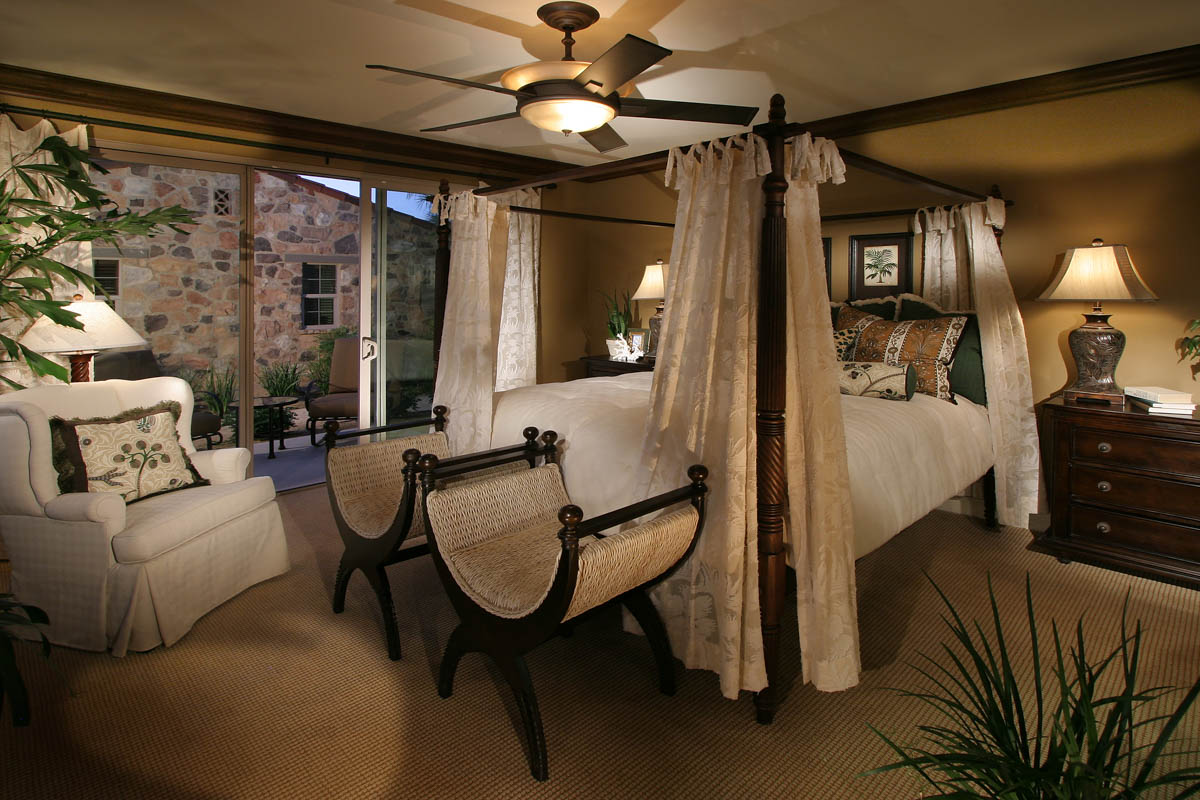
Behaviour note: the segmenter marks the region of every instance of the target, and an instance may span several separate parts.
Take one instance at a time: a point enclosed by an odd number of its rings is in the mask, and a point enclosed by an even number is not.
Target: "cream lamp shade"
[[[65,306],[66,310],[76,313],[83,326],[82,330],[58,324],[46,317],[40,317],[21,338],[20,343],[39,353],[71,353],[72,382],[88,381],[88,370],[91,354],[98,350],[146,345],[146,340],[133,329],[106,302],[95,300],[82,300],[77,294],[75,301]]]
[[[662,300],[665,296],[665,281],[664,270],[666,266],[660,258],[655,264],[647,265],[641,282],[631,300]]]
[[[1090,247],[1070,248],[1057,257],[1054,274],[1047,288],[1037,300],[1136,301],[1153,301],[1158,299],[1142,279],[1132,261],[1125,245],[1105,245],[1101,239],[1095,239]]]

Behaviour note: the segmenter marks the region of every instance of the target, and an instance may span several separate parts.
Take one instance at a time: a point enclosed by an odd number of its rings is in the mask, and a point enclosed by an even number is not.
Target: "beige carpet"
[[[453,698],[438,699],[433,681],[443,645],[455,621],[428,559],[391,568],[405,657],[395,664],[387,659],[377,610],[364,580],[352,580],[345,614],[335,617],[328,605],[339,546],[322,486],[281,496],[293,564],[292,572],[249,590],[205,617],[176,646],[122,658],[57,648],[48,664],[27,646],[18,655],[35,703],[33,726],[18,730],[0,722],[0,796],[7,798],[731,798],[863,798],[917,796],[920,787],[901,774],[858,779],[857,773],[888,760],[888,752],[867,728],[868,721],[910,742],[923,711],[883,687],[917,685],[906,662],[946,638],[936,594],[922,575],[926,569],[969,615],[986,618],[985,574],[991,570],[1006,616],[1016,626],[1023,617],[1023,580],[1030,570],[1042,618],[1071,626],[1081,613],[1096,645],[1114,642],[1122,599],[1131,592],[1131,612],[1147,626],[1145,664],[1148,683],[1190,684],[1200,670],[1200,593],[1027,553],[1027,531],[987,532],[966,518],[937,511],[858,564],[858,582],[864,673],[861,687],[835,695],[795,687],[773,726],[756,725],[748,695],[736,702],[721,699],[713,674],[688,671],[673,699],[657,694],[646,642],[619,631],[619,619],[611,613],[581,625],[574,637],[547,642],[528,658],[543,714],[550,757],[550,781],[539,785],[529,777],[509,690],[479,654],[463,659]],[[1200,714],[1193,713],[1183,734],[1200,738]],[[787,662],[795,669],[798,649],[790,642]]]

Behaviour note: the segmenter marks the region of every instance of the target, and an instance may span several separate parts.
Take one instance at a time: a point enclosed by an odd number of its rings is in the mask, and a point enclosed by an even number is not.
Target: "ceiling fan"
[[[628,145],[608,123],[617,116],[749,125],[757,111],[757,107],[647,99],[628,96],[632,89],[629,82],[673,52],[629,33],[594,62],[575,61],[572,56],[573,33],[588,27],[599,19],[599,11],[581,2],[550,2],[538,8],[537,16],[549,26],[564,33],[565,55],[561,61],[543,61],[515,67],[502,75],[498,86],[378,64],[365,65],[369,69],[378,69],[501,93],[516,98],[516,111],[509,113],[422,129],[422,132],[436,132],[521,117],[544,130],[578,133],[601,153]]]

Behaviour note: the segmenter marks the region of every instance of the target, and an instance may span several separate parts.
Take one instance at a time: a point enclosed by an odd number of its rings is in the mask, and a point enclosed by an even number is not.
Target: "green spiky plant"
[[[1193,380],[1200,371],[1200,319],[1194,319],[1189,322],[1185,332],[1191,334],[1181,338],[1177,347],[1180,354],[1180,360],[1198,362],[1192,364]]]
[[[631,297],[627,289],[624,293],[623,302],[615,290],[611,296],[601,291],[605,301],[607,321],[607,328],[610,339],[627,339],[629,329],[632,325]]]
[[[194,213],[176,205],[143,212],[120,211],[91,180],[87,171],[107,172],[84,151],[68,144],[59,136],[48,136],[30,154],[13,162],[0,176],[0,322],[22,318],[33,320],[45,316],[62,325],[82,330],[78,316],[64,307],[72,301],[54,299],[54,285],[82,286],[95,293],[104,292],[90,275],[53,258],[54,249],[67,243],[101,241],[118,248],[123,236],[153,236],[167,229],[183,232],[177,225],[196,222]],[[65,382],[69,379],[67,369],[0,332],[0,364],[24,361],[35,376],[52,376]],[[43,154],[48,154],[53,163],[33,163]],[[8,377],[0,376],[12,388],[24,388]]]
[[[28,693],[17,666],[13,642],[17,638],[16,629],[22,628],[34,631],[40,637],[43,656],[49,658],[51,650],[50,642],[36,624],[48,624],[48,618],[43,609],[18,602],[13,594],[0,594],[0,716],[2,716],[5,698],[9,701],[13,727],[27,726],[30,721],[30,709]]]
[[[1179,799],[1200,795],[1200,750],[1174,748],[1171,740],[1200,693],[1200,678],[1188,689],[1173,710],[1156,715],[1149,706],[1177,689],[1138,686],[1142,633],[1140,621],[1130,635],[1123,609],[1120,644],[1097,661],[1089,658],[1081,619],[1077,624],[1073,644],[1065,647],[1056,624],[1052,623],[1053,659],[1048,675],[1044,673],[1029,577],[1026,581],[1026,604],[1033,669],[1033,698],[1029,698],[1016,679],[1010,658],[1012,644],[1006,639],[989,575],[988,586],[992,617],[991,636],[976,620],[966,624],[942,590],[933,584],[949,613],[943,617],[958,647],[942,644],[943,662],[922,653],[922,663],[910,665],[929,683],[924,691],[894,690],[930,706],[940,718],[939,723],[917,726],[924,735],[923,746],[902,746],[872,727],[900,759],[864,774],[906,769],[916,772],[941,798],[1002,798],[1006,800],[1131,800],[1151,791]],[[1181,766],[1162,768],[1164,760]]]

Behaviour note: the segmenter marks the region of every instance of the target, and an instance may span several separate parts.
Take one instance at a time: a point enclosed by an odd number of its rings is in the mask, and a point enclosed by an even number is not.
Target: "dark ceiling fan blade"
[[[365,68],[389,71],[412,76],[432,79],[452,84],[481,89],[516,97],[525,97],[524,93],[498,86],[460,79],[453,78],[412,70],[377,64],[367,64]]]
[[[487,123],[506,120],[520,117],[519,112],[514,112],[471,120],[422,129],[421,132],[438,132]]]
[[[610,125],[606,124],[598,128],[579,133],[585,140],[601,153],[605,153],[628,145],[627,143]]]
[[[582,85],[594,84],[601,90],[600,94],[607,96],[654,64],[671,55],[672,51],[628,33],[622,40],[610,48],[574,79]]]
[[[758,111],[758,107],[747,107],[719,104],[671,101],[628,97],[620,100],[620,116],[744,125],[749,125]]]

